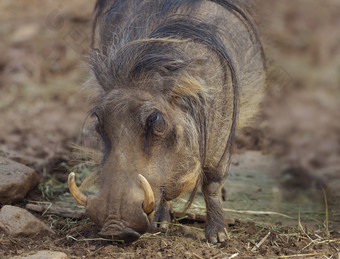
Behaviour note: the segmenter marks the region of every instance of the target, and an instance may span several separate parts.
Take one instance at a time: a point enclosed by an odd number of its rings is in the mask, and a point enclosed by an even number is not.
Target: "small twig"
[[[257,249],[264,243],[271,233],[272,232],[268,232],[266,235],[259,243],[255,244],[255,245],[252,249],[251,251],[255,251]]]
[[[43,216],[47,213],[57,215],[65,218],[82,219],[86,218],[86,216],[84,212],[80,212],[69,210],[63,210],[56,208],[52,208],[53,204],[49,202],[48,203],[38,204],[39,203],[35,204],[30,203],[26,204],[26,209],[38,212],[42,212],[42,216]],[[47,206],[45,205],[50,204]]]
[[[303,230],[303,225],[302,227],[301,223],[300,210],[298,213],[298,227]]]
[[[226,235],[228,240],[230,240],[230,238],[231,240],[230,235],[226,228],[224,228],[224,231]]]
[[[46,204],[50,204],[52,202],[46,201],[41,201],[27,200],[29,203]]]
[[[304,228],[301,223],[300,211],[298,214],[298,226],[301,230],[305,236],[307,236],[309,240],[314,243],[314,241],[306,232]]]
[[[243,210],[236,210],[223,208],[224,211],[229,212],[237,213],[242,214],[246,214],[263,215],[275,215],[284,217],[288,218],[293,219],[293,217],[289,216],[288,215],[277,212],[267,211],[261,211]]]
[[[288,255],[280,256],[280,258],[289,258],[296,257],[300,257],[304,258],[306,256],[310,256],[325,255],[322,253],[311,253],[309,254],[302,254]]]
[[[321,244],[328,243],[326,244],[335,243],[339,243],[340,245],[340,239],[337,239],[333,240],[324,240],[316,242],[319,244]]]
[[[339,250],[340,252],[339,248],[338,248],[332,244],[331,243],[327,244],[332,248],[338,252],[338,259],[340,259],[340,255]]]
[[[43,217],[49,210],[52,206],[53,205],[51,201],[50,203],[43,213],[42,214]]]
[[[167,248],[168,244],[163,240],[165,239],[161,239],[161,242],[163,242]]]
[[[330,235],[329,228],[328,212],[328,206],[326,192],[324,188],[322,189],[324,198],[325,206],[325,218],[326,232],[326,236],[328,240]]]
[[[78,242],[93,241],[107,241],[116,242],[123,243],[126,241],[122,240],[109,239],[103,238],[90,238],[78,239],[70,235],[67,235],[66,238],[69,238],[73,240]]]
[[[202,257],[193,252],[192,254],[198,258],[200,259],[204,259]]]
[[[311,242],[306,245],[306,246],[301,249],[302,252],[304,250],[312,244],[315,242],[313,241],[311,241]]]
[[[322,237],[315,233],[314,234],[317,238],[322,239]]]
[[[239,254],[239,253],[235,253],[233,254],[229,257],[226,258],[230,259],[237,257]]]
[[[176,221],[184,220],[182,219],[187,219],[188,217],[188,215],[185,215],[185,216],[177,218],[176,219],[175,217]]]

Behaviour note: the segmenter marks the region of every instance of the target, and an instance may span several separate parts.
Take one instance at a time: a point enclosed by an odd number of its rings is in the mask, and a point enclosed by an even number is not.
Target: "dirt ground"
[[[91,12],[95,1],[69,0],[54,1],[50,0],[0,0],[0,155],[5,155],[32,167],[39,173],[41,184],[21,204],[14,204],[22,207],[33,200],[47,201],[67,191],[64,187],[69,169],[74,162],[72,154],[73,144],[80,145],[83,125],[89,108],[88,97],[92,94],[91,88],[82,88],[88,77],[86,61],[91,25]],[[256,0],[254,4],[268,64],[268,90],[257,125],[238,133],[235,152],[240,153],[250,150],[257,150],[274,155],[284,164],[276,173],[282,175],[282,184],[307,189],[312,185],[334,192],[339,191],[340,159],[340,122],[338,113],[340,109],[340,2],[336,0],[298,0],[294,1],[266,0]],[[326,237],[324,224],[320,221],[317,229],[297,223],[291,226],[284,226],[279,222],[272,224],[264,224],[237,218],[228,228],[229,240],[219,245],[208,244],[204,238],[203,223],[188,221],[174,221],[166,231],[157,230],[147,234],[132,244],[114,243],[97,238],[97,227],[87,219],[80,220],[64,218],[51,214],[34,213],[58,233],[53,237],[16,237],[0,234],[0,258],[8,258],[18,255],[28,255],[40,250],[64,251],[70,258],[249,258],[253,257],[278,258],[340,258],[340,229],[330,229],[330,236]],[[332,214],[340,216],[339,208]]]

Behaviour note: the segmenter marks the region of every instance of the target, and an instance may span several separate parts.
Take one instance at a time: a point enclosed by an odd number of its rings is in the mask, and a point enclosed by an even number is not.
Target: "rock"
[[[36,158],[28,156],[29,155],[24,155],[15,151],[11,150],[6,146],[4,145],[0,145],[0,157],[3,157],[14,161],[27,166],[30,167],[36,162]]]
[[[18,235],[27,236],[33,236],[47,234],[54,234],[54,231],[52,230],[46,225],[30,213],[24,209],[14,206],[4,205],[0,211],[0,229],[4,230],[7,234],[15,236],[20,236]]]
[[[3,157],[0,157],[0,203],[10,203],[19,201],[23,199],[27,193],[35,187],[39,182],[39,178],[36,172],[32,169],[24,165]]]
[[[23,257],[19,256],[14,257],[13,259],[67,259],[68,257],[65,253],[61,252],[53,251],[43,250],[41,251],[40,251],[35,254],[28,256]]]

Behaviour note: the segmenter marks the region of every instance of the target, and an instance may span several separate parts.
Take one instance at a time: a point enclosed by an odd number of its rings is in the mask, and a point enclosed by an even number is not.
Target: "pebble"
[[[38,251],[38,252],[32,255],[21,257],[23,256],[18,256],[12,258],[14,259],[67,259],[68,257],[65,253],[61,252],[54,251],[42,250],[43,251]]]

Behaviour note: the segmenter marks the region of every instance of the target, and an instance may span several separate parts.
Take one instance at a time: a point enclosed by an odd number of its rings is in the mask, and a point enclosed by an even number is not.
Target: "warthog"
[[[75,186],[73,173],[69,178],[70,189],[75,199],[85,207],[89,217],[102,228],[99,234],[105,237],[129,241],[136,240],[150,228],[151,223],[170,221],[169,202],[193,189],[191,202],[200,185],[206,202],[206,236],[209,242],[223,242],[226,238],[220,195],[228,170],[235,130],[246,125],[257,111],[264,92],[265,70],[262,49],[256,28],[247,8],[241,0],[98,0],[94,11],[93,39],[90,60],[93,79],[98,86],[99,92],[95,107],[90,111],[103,144],[103,158],[98,176],[101,188],[98,194],[86,196]]]

